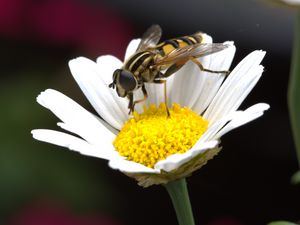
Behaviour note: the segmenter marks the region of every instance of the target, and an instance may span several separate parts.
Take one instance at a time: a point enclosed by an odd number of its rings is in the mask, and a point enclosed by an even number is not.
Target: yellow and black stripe
[[[152,62],[153,64],[153,59],[157,53],[162,57],[169,54],[171,52],[176,49],[183,48],[187,46],[191,46],[195,44],[201,43],[203,40],[203,34],[199,32],[193,35],[185,36],[167,40],[159,44],[150,50],[148,51],[142,51],[135,54],[125,63],[124,68],[125,69],[132,72],[134,74],[141,74]],[[152,50],[154,49],[155,51]]]
[[[195,44],[202,43],[203,39],[203,34],[201,33],[195,33],[197,34],[186,36],[180,37],[168,40],[165,41],[157,45],[156,48],[161,56],[164,56],[168,54],[174,50],[180,48],[187,47],[185,46],[190,46]]]

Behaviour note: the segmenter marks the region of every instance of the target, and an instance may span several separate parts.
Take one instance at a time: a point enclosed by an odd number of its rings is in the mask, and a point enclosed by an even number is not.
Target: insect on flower
[[[212,73],[223,73],[228,74],[228,71],[217,71],[204,68],[200,61],[197,58],[218,52],[228,47],[228,45],[221,43],[204,43],[204,33],[198,32],[192,35],[175,38],[167,40],[158,44],[161,37],[162,32],[159,25],[152,25],[144,34],[140,43],[136,51],[124,64],[122,68],[114,71],[113,76],[113,82],[108,86],[111,88],[116,88],[116,91],[119,97],[127,97],[129,100],[128,108],[129,110],[129,114],[134,111],[135,104],[139,103],[147,99],[147,92],[144,83],[153,83],[164,84],[164,98],[168,116],[170,115],[167,105],[166,79],[177,71],[190,60],[198,66],[200,70]],[[144,97],[138,100],[133,100],[133,92],[140,88],[142,90]]]
[[[94,115],[63,94],[53,89],[48,89],[42,92],[37,98],[38,103],[53,112],[61,121],[57,125],[68,132],[45,129],[36,129],[31,132],[35,139],[64,147],[82,154],[107,160],[110,167],[123,173],[137,180],[139,185],[146,187],[156,184],[165,184],[189,176],[203,166],[219,152],[221,148],[220,138],[232,130],[260,117],[269,108],[269,104],[259,103],[244,110],[238,108],[262,76],[264,68],[261,64],[266,52],[260,50],[256,50],[249,54],[225,77],[225,74],[204,72],[191,60],[172,76],[165,78],[174,89],[167,92],[170,117],[166,117],[166,108],[164,104],[164,94],[160,89],[160,85],[143,82],[149,94],[146,101],[136,105],[136,111],[132,117],[128,115],[128,102],[126,98],[119,97],[117,92],[109,87],[111,76],[116,69],[122,68],[124,63],[112,55],[99,56],[96,62],[84,57],[79,57],[69,61],[69,67],[74,78],[85,95],[99,115]],[[217,71],[225,71],[229,70],[236,49],[232,40],[224,44],[226,49],[199,59],[204,67]],[[128,60],[135,53],[141,39],[130,41],[124,58]],[[204,43],[212,43],[212,39],[209,35],[203,34]],[[165,44],[163,51],[173,46]],[[134,96],[138,96],[142,91],[133,92]],[[166,71],[161,69],[161,73]],[[143,97],[135,97],[139,99]]]

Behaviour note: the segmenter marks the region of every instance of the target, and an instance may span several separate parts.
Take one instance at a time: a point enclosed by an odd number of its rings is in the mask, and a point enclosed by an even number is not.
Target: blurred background
[[[35,128],[54,128],[57,120],[51,113],[37,104],[35,98],[43,89],[50,88],[59,90],[94,112],[70,74],[67,64],[69,60],[78,56],[85,56],[92,59],[104,54],[111,54],[122,58],[128,42],[132,39],[139,37],[151,24],[160,24],[163,29],[163,39],[189,34],[200,30],[213,35],[215,43],[234,39],[237,51],[233,66],[254,49],[264,49],[268,52],[263,62],[265,69],[263,77],[242,106],[244,108],[258,102],[268,102],[272,108],[261,118],[227,135],[222,139],[223,151],[205,166],[188,179],[190,194],[195,216],[196,224],[215,225],[262,225],[274,220],[283,219],[297,222],[300,218],[299,204],[300,200],[300,188],[290,184],[290,177],[298,169],[290,129],[287,109],[286,96],[293,36],[294,11],[274,6],[261,1],[247,0],[241,1],[227,0],[153,1],[133,0],[0,0],[0,46],[1,51],[0,114],[1,127],[0,156],[0,224],[10,225],[130,225],[177,224],[176,217],[166,191],[160,186],[155,186],[145,189],[138,186],[135,181],[118,172],[109,169],[105,161],[80,155],[55,146],[34,141],[31,136],[30,131]]]

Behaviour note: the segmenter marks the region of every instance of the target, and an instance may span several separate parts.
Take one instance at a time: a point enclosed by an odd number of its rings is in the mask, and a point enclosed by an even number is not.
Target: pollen
[[[192,147],[207,129],[208,125],[208,121],[204,119],[195,112],[186,107],[182,107],[175,103],[169,110],[171,116],[167,116],[165,104],[160,104],[160,106],[152,105],[148,107],[144,107],[144,112],[140,114],[136,112],[133,113],[133,117],[126,122],[114,141],[113,144],[117,151],[128,160],[142,164],[148,167],[153,168],[158,161],[166,159],[169,156],[178,153],[183,153],[192,148]]]

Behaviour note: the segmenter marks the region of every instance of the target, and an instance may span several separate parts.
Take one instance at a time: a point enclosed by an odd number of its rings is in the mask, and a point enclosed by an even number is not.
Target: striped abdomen
[[[190,46],[196,44],[201,43],[204,41],[203,38],[203,33],[202,33],[199,32],[192,35],[180,37],[172,39],[167,40],[159,44],[155,47],[158,51],[158,53],[162,56],[164,56],[168,54],[174,50],[175,49],[182,48],[188,46]]]

